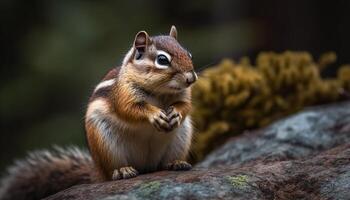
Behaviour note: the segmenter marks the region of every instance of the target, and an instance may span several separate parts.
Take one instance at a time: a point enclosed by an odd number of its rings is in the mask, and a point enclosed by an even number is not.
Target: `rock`
[[[62,192],[58,193],[47,198],[52,200],[59,199],[101,199],[105,200],[120,199],[298,199],[302,198],[307,199],[347,199],[350,195],[350,145],[345,145],[311,158],[297,160],[272,162],[265,164],[257,163],[253,166],[237,168],[229,165],[212,168],[203,168],[197,167],[191,171],[183,172],[168,172],[164,171],[151,174],[143,175],[133,179],[95,184],[75,186]]]
[[[226,165],[241,166],[248,163],[254,164],[258,162],[281,161],[295,159],[311,155],[345,143],[350,142],[350,103],[347,102],[325,106],[314,107],[305,110],[295,115],[288,117],[273,124],[264,129],[251,132],[247,132],[237,137],[233,138],[224,145],[207,156],[205,160],[198,164],[198,166],[205,167],[213,167],[219,165]]]
[[[106,200],[113,199],[350,199],[350,103],[346,102],[326,106],[322,106],[308,109],[295,115],[279,121],[264,129],[248,132],[229,141],[222,147],[213,152],[202,162],[196,165],[191,171],[177,172],[162,171],[137,177],[132,179],[94,184],[77,185],[47,198],[52,200],[57,199],[102,199]]]

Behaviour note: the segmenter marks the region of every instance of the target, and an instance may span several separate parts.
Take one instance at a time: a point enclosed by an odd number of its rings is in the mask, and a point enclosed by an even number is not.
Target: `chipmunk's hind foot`
[[[176,160],[173,162],[168,164],[166,167],[167,170],[180,171],[186,171],[191,169],[192,167],[193,166],[185,161],[180,160]]]
[[[113,173],[112,179],[114,180],[127,179],[135,177],[139,174],[137,170],[130,166],[128,167],[123,167],[119,169],[115,169]]]

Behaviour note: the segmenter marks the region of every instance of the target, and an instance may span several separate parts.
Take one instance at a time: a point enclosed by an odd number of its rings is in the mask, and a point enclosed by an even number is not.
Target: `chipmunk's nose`
[[[198,78],[197,75],[194,70],[189,71],[191,72],[187,72],[185,73],[186,81],[187,85],[189,86],[195,82]]]

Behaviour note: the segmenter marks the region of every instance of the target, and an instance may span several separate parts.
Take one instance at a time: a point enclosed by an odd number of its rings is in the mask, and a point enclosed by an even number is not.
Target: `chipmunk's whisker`
[[[201,76],[203,71],[209,67],[217,64],[219,61],[213,61],[215,62],[211,62],[207,64],[202,66],[198,69],[196,69],[196,72],[198,76]]]

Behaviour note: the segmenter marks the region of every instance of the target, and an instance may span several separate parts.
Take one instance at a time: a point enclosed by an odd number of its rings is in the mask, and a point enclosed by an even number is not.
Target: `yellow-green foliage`
[[[315,62],[310,54],[306,52],[290,52],[288,51],[280,54],[271,52],[265,52],[258,55],[255,66],[252,66],[248,58],[242,58],[240,62],[236,63],[231,60],[224,60],[218,65],[207,69],[203,71],[193,89],[194,111],[192,115],[198,132],[193,148],[197,160],[202,159],[205,154],[218,144],[221,144],[224,140],[233,135],[242,133],[244,130],[256,128],[264,126],[279,118],[295,112],[306,106],[335,101],[341,99],[350,89],[350,66],[343,66],[339,69],[337,78],[329,79],[322,78],[320,74],[323,68],[336,61],[336,55],[333,53],[327,53],[320,57],[319,61]]]
[[[248,186],[248,181],[249,179],[247,175],[238,175],[236,176],[227,176],[226,178],[233,187],[238,188],[240,189],[245,187]]]
[[[144,198],[152,196],[154,193],[158,191],[161,185],[162,184],[158,181],[152,181],[141,185],[141,187],[139,189],[139,194],[138,192],[139,196],[140,196]]]
[[[350,91],[350,65],[345,65],[341,67],[338,71],[338,76],[337,74],[338,79],[340,82],[342,86],[343,91],[340,92],[349,91]]]

